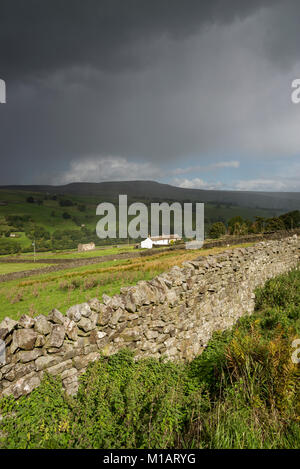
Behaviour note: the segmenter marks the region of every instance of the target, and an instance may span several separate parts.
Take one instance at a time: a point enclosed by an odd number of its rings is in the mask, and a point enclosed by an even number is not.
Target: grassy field
[[[111,260],[106,262],[67,269],[57,272],[33,275],[23,280],[16,280],[0,283],[0,321],[6,316],[18,319],[23,313],[32,315],[47,314],[55,307],[64,313],[73,304],[84,302],[94,297],[102,298],[103,293],[110,295],[119,293],[121,287],[135,284],[140,280],[148,280],[175,265],[180,265],[183,261],[195,258],[200,255],[206,255],[224,251],[225,247],[192,251],[194,250],[180,250],[163,252],[156,255],[140,258]],[[0,264],[6,266],[13,268],[16,264]],[[252,244],[243,244],[247,246]]]
[[[190,363],[175,363],[152,359],[147,359],[135,361],[131,352],[124,350],[109,358],[102,357],[97,362],[90,364],[86,373],[82,376],[80,389],[76,397],[71,398],[63,395],[60,379],[45,376],[42,384],[28,396],[15,401],[12,397],[0,399],[0,448],[88,448],[121,449],[141,448],[160,449],[300,449],[300,365],[292,362],[293,340],[300,335],[300,271],[297,270],[268,281],[265,287],[256,291],[256,312],[252,315],[243,317],[231,330],[215,333],[204,352]]]

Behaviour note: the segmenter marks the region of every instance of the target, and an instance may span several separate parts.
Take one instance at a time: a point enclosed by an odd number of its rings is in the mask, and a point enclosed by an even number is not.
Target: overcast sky
[[[271,1],[209,0],[32,0],[0,0],[0,78],[6,81],[8,103],[0,105],[0,184],[63,184],[76,181],[100,182],[109,180],[150,179],[183,187],[252,190],[300,191],[300,106],[291,102],[291,82],[300,76],[300,0]]]

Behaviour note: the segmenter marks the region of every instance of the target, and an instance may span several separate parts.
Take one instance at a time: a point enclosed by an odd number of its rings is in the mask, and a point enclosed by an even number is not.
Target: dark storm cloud
[[[264,46],[266,54],[273,62],[282,67],[291,67],[295,61],[299,59],[300,53],[299,47],[300,41],[300,30],[299,26],[300,16],[300,2],[296,0],[285,0],[285,1],[278,3],[278,7],[270,11],[268,22],[266,26],[266,32]]]
[[[242,18],[261,7],[278,3],[272,0],[244,2],[237,0],[212,0],[205,2],[196,0],[27,0],[2,0],[0,15],[0,72],[8,78],[22,80],[28,75],[33,77],[71,67],[88,65],[103,70],[117,71],[138,66],[147,61],[147,57],[135,55],[135,44],[139,41],[144,41],[166,35],[178,39],[198,32],[204,26],[214,23],[220,24],[233,22],[237,18]]]

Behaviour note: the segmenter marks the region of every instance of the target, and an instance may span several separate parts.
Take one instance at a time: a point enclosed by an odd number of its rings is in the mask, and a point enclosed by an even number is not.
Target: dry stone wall
[[[45,372],[54,375],[60,375],[67,393],[74,394],[78,388],[78,378],[86,369],[89,363],[97,359],[100,353],[110,355],[125,347],[135,350],[136,357],[165,357],[172,360],[190,360],[202,351],[215,331],[229,328],[243,315],[252,313],[254,308],[254,289],[270,278],[299,266],[300,238],[295,235],[286,239],[261,242],[251,247],[227,250],[217,255],[201,256],[193,261],[185,262],[181,268],[175,267],[150,281],[141,281],[135,286],[122,288],[120,294],[112,297],[103,294],[103,303],[95,298],[88,302],[70,307],[65,316],[55,308],[47,317],[40,315],[34,318],[24,315],[17,321],[7,317],[0,323],[0,339],[5,342],[6,362],[0,366],[0,395],[13,395],[17,398],[30,392],[39,385]]]

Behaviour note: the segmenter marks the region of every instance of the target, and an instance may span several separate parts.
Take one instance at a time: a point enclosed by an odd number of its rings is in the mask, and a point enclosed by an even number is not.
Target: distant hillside
[[[76,196],[87,196],[98,197],[103,200],[105,197],[114,198],[121,194],[127,194],[130,198],[186,201],[188,200],[209,203],[219,203],[252,208],[259,208],[283,211],[295,210],[300,208],[300,192],[267,192],[233,191],[203,190],[197,189],[186,189],[173,186],[152,181],[119,181],[117,182],[83,183],[73,183],[61,186],[39,185],[0,186],[0,190],[14,190],[30,192],[44,192],[60,194],[68,194]]]

